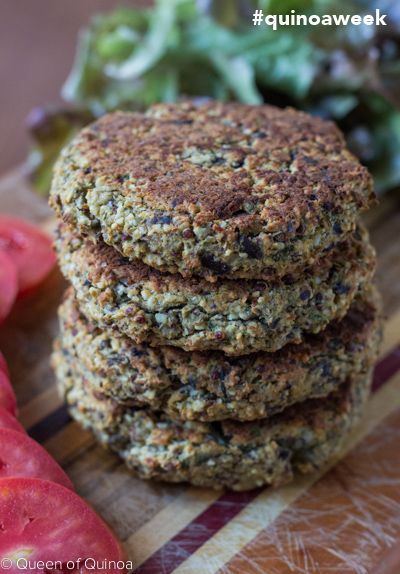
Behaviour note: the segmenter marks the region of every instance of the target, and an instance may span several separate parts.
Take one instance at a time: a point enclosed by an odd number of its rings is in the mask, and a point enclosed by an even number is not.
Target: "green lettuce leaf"
[[[222,100],[236,100],[250,104],[268,102],[283,106],[288,104],[337,121],[344,132],[351,147],[372,171],[379,189],[383,191],[400,184],[399,156],[400,152],[400,3],[389,0],[240,0],[156,0],[154,9],[120,8],[95,17],[87,28],[80,32],[74,63],[62,90],[66,108],[41,110],[40,121],[29,121],[34,144],[30,160],[35,186],[45,193],[48,188],[52,165],[61,147],[81,126],[108,111],[117,109],[140,110],[156,102],[175,101],[182,97],[205,96]],[[281,27],[275,31],[266,26],[253,26],[251,22],[252,13],[257,8],[269,14],[289,13],[292,9],[299,14],[316,13],[371,13],[378,7],[389,16],[390,26],[379,29],[371,26],[323,27]]]

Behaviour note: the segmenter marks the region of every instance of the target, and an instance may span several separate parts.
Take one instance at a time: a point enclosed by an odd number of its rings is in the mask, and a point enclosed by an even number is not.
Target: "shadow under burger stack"
[[[368,395],[381,335],[380,300],[372,281],[376,256],[358,216],[375,201],[371,177],[346,148],[340,131],[331,123],[291,109],[235,104],[185,102],[152,106],[146,113],[112,113],[84,129],[63,151],[55,169],[50,201],[60,219],[56,243],[61,269],[71,285],[59,310],[60,330],[53,357],[58,384],[73,417],[125,460],[126,464],[140,477],[240,490],[288,482],[295,472],[311,472],[331,461],[360,417]]]

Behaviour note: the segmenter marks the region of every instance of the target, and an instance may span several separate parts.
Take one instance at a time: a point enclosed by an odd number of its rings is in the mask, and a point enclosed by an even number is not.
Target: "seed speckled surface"
[[[316,260],[324,250],[354,228],[357,215],[374,201],[371,176],[346,148],[343,136],[334,124],[289,108],[284,110],[269,106],[247,106],[235,103],[211,102],[200,106],[190,102],[176,104],[160,104],[149,109],[145,114],[118,112],[106,115],[80,133],[64,150],[57,164],[51,192],[51,202],[60,217],[80,233],[113,246],[128,258],[138,259],[155,268],[184,276],[201,275],[212,281],[218,277],[249,278],[271,278],[294,272]]]
[[[120,405],[109,399],[98,396],[88,383],[79,361],[70,362],[61,354],[57,354],[54,361],[59,386],[73,417],[86,428],[92,430],[100,442],[119,454],[133,472],[142,478],[162,480],[173,482],[190,482],[195,485],[216,488],[227,487],[236,490],[247,490],[267,484],[275,486],[291,481],[295,472],[309,473],[321,467],[332,459],[353,427],[359,420],[370,389],[371,372],[356,375],[327,398],[310,400],[290,408],[267,420],[243,423],[231,421],[207,423],[189,421],[181,422],[168,418],[165,414]]]
[[[92,324],[80,312],[72,291],[68,292],[59,312],[60,332],[56,353],[61,353],[71,362],[79,361],[87,381],[99,396],[108,397],[124,405],[147,407],[156,412],[161,410],[173,419],[207,421],[233,419],[245,421],[269,417],[293,404],[311,398],[321,398],[336,390],[350,376],[368,370],[375,361],[381,336],[381,321],[380,302],[376,291],[372,288],[362,297],[356,298],[343,321],[334,321],[320,334],[307,336],[300,345],[288,345],[276,353],[260,353],[232,358],[220,352],[186,352],[173,347],[152,347],[134,344],[132,340],[112,329],[102,330]]]
[[[375,253],[368,241],[368,234],[361,228],[347,237],[345,241],[329,251],[320,261],[310,268],[304,268],[302,274],[296,277],[286,276],[278,281],[222,280],[212,283],[203,279],[184,279],[178,274],[173,275],[155,270],[141,263],[132,263],[106,244],[82,239],[62,225],[56,244],[62,271],[74,287],[80,307],[87,318],[104,327],[110,326],[129,336],[137,343],[146,342],[153,346],[164,345],[176,346],[188,351],[199,350],[220,350],[231,355],[241,355],[261,350],[272,352],[281,348],[286,344],[301,341],[305,333],[317,333],[326,327],[329,322],[345,315],[355,295],[369,283],[375,268]]]

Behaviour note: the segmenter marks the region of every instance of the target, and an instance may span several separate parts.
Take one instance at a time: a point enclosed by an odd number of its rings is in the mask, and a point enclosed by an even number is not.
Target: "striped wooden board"
[[[352,436],[335,463],[317,474],[297,479],[294,483],[275,491],[262,489],[246,493],[225,493],[189,487],[144,482],[132,477],[116,457],[97,446],[93,438],[69,418],[57,395],[48,359],[52,340],[57,330],[56,309],[65,285],[58,272],[54,273],[34,296],[20,302],[7,323],[0,331],[0,346],[9,361],[20,404],[20,417],[32,436],[44,444],[67,471],[80,494],[88,500],[109,523],[123,541],[138,574],[212,574],[216,573],[243,574],[335,573],[342,574],[400,574],[400,312],[396,313],[400,300],[396,290],[399,284],[399,231],[400,212],[393,210],[390,217],[386,214],[380,228],[376,223],[373,235],[385,267],[379,269],[378,277],[389,313],[381,359],[375,371],[374,390],[362,423]],[[21,193],[22,183],[18,174],[0,189],[0,204],[6,211],[15,211],[10,192]],[[47,210],[27,192],[22,203],[29,214],[29,201],[36,219],[42,219]],[[2,201],[2,188],[7,199]]]

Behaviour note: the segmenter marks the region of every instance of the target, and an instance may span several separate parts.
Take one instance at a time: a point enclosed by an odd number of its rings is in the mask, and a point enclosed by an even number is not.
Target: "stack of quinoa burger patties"
[[[290,480],[295,472],[311,472],[332,459],[361,415],[369,393],[372,367],[376,358],[381,329],[379,298],[371,283],[376,257],[357,215],[374,201],[371,177],[346,148],[340,131],[331,123],[291,109],[235,104],[185,102],[155,105],[145,113],[111,113],[84,129],[64,150],[55,169],[51,202],[60,220],[56,245],[62,270],[71,285],[59,310],[61,328],[53,359],[58,383],[73,417],[122,457],[128,466],[140,477],[243,490],[266,484],[277,485]]]

